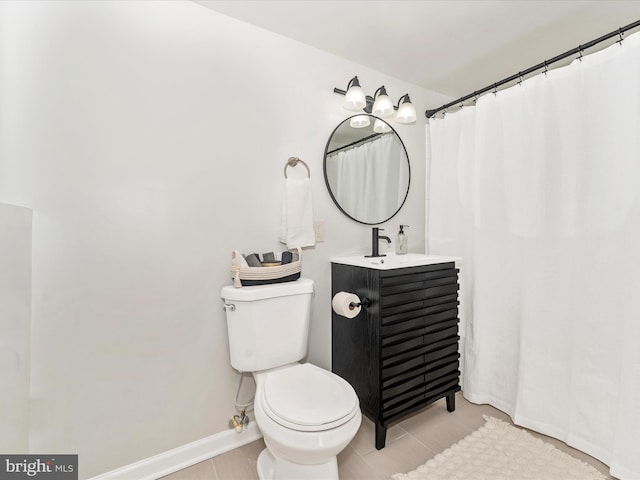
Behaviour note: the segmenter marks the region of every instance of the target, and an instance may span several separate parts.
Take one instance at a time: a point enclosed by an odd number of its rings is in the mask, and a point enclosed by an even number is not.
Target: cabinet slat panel
[[[423,353],[436,348],[429,348],[433,345],[440,346],[439,342],[444,340],[449,342],[453,341],[457,341],[457,324],[454,324],[453,326],[408,340],[401,343],[382,348],[382,360],[384,366],[388,359],[393,359],[405,356],[417,356],[412,353],[419,350]],[[428,349],[423,351],[422,348]]]
[[[442,278],[444,277],[457,276],[457,269],[453,269],[449,268],[430,272],[415,273],[383,278],[381,280],[381,285],[383,289],[385,289],[399,285],[403,285],[407,283],[427,281]]]
[[[403,416],[409,411],[414,410],[422,406],[427,405],[426,397],[426,393],[422,393],[416,397],[409,400],[405,403],[400,405],[393,408],[383,409],[381,413],[382,421],[384,422],[388,422],[397,417]]]
[[[382,394],[384,408],[391,404],[388,402],[396,403],[400,400],[409,397],[406,392],[417,392],[427,388],[440,383],[448,381],[458,375],[459,362],[456,358],[456,360],[440,367],[429,371],[426,374],[418,375],[407,381],[389,388],[383,389]]]
[[[383,345],[395,343],[404,336],[413,334],[418,335],[444,328],[444,323],[449,323],[452,321],[457,323],[458,319],[458,310],[455,308],[435,314],[411,319],[406,321],[397,323],[383,327],[381,332]]]
[[[427,383],[426,386],[429,392],[429,394],[433,393],[434,395],[445,390],[442,389],[446,386],[446,387],[453,386],[458,384],[459,371],[457,371],[445,376],[437,379]]]
[[[427,301],[416,302],[403,306],[404,308],[397,307],[393,309],[385,308],[381,313],[381,317],[382,325],[387,325],[406,320],[410,318],[429,315],[437,313],[457,307],[459,303],[457,300],[457,294],[455,293],[431,299]]]
[[[430,333],[424,336],[424,341],[426,345],[431,345],[445,339],[452,339],[457,343],[458,333],[458,326],[456,322],[454,325],[448,328],[438,331]]]
[[[420,303],[416,309],[408,311],[397,313],[393,315],[388,314],[386,309],[381,313],[383,325],[387,325],[408,320],[408,319],[426,316],[436,314],[446,310],[456,309],[460,303],[457,300],[457,295],[453,294],[453,295],[438,297],[439,301],[425,307]]]
[[[427,345],[442,338],[457,335],[457,319],[453,318],[446,321],[424,327],[387,338],[383,339],[382,346],[382,356],[386,358],[422,345]],[[420,342],[416,343],[419,338]]]
[[[389,323],[385,320],[393,316],[404,314],[408,312],[416,311],[423,308],[432,307],[445,303],[450,302],[452,298],[457,298],[457,292],[452,292],[449,294],[428,299],[425,299],[413,302],[391,306],[387,305],[386,307],[380,309],[380,313],[383,317],[384,324]]]
[[[427,368],[434,369],[446,364],[458,362],[460,355],[456,349],[455,353],[448,355],[445,353],[443,357],[427,362],[423,361],[419,366],[413,367],[400,373],[394,375],[386,379],[382,383],[382,389],[392,388],[405,382],[414,379],[414,378],[423,376]]]
[[[423,363],[416,367],[393,376],[387,379],[382,382],[382,388],[383,392],[388,389],[392,389],[405,383],[412,381],[417,378],[423,379],[426,369],[426,364]]]
[[[438,287],[442,285],[452,285],[458,282],[458,276],[456,275],[449,276],[438,278],[434,278],[430,280],[424,280],[416,282],[409,282],[399,283],[395,285],[390,285],[382,288],[381,291],[383,295],[396,295],[400,293],[412,292],[418,290],[423,290],[426,288]]]
[[[383,403],[383,416],[394,413],[398,408],[407,408],[407,404],[412,404],[416,399],[437,398],[452,388],[458,387],[458,379],[459,371],[448,376],[440,378],[432,382],[429,382],[417,388],[413,391],[384,402]]]
[[[444,276],[440,278],[420,281],[408,282],[384,287],[380,290],[384,296],[425,289],[444,285],[449,285],[457,283],[457,275]]]
[[[427,391],[426,396],[426,404],[430,403],[442,397],[451,392],[456,392],[460,390],[459,381],[458,382],[459,372],[457,374],[450,377],[447,382],[440,385],[432,388]]]
[[[408,380],[404,382],[388,388],[383,388],[382,393],[382,399],[385,401],[396,396],[401,394],[409,390],[414,391],[418,387],[426,383],[426,379],[424,373],[413,377]]]
[[[423,361],[430,361],[434,358],[440,358],[442,351],[446,347],[455,349],[457,351],[459,336],[445,339],[430,345],[426,345],[410,352],[406,352],[383,360],[382,365],[382,372],[383,378],[387,378],[392,375],[393,369],[390,367],[397,367],[402,368],[402,365],[411,360],[419,358]],[[415,365],[419,365],[418,361]]]
[[[411,391],[407,392],[392,399],[383,402],[383,412],[391,410],[399,406],[403,406],[408,402],[413,402],[417,398],[425,398],[426,392],[425,387],[423,382],[419,388],[415,388]]]
[[[445,356],[438,359],[428,361],[428,368],[434,370],[444,365],[455,364],[459,369],[459,361],[460,355],[457,349],[454,354]]]
[[[454,317],[439,323],[429,324],[423,327],[415,328],[406,331],[402,331],[397,334],[388,336],[384,335],[382,337],[382,343],[383,351],[385,351],[387,347],[391,347],[414,337],[425,335],[453,326],[457,325],[457,318]]]
[[[388,423],[394,420],[394,419],[404,417],[408,413],[414,411],[435,401],[445,396],[450,393],[459,391],[460,389],[457,380],[452,380],[452,381],[437,387],[427,393],[421,393],[415,397],[407,400],[407,401],[391,408],[385,409],[381,412],[381,417],[383,422]]]
[[[425,345],[424,335],[418,336],[413,336],[409,339],[399,343],[382,348],[382,359],[394,356],[400,354],[404,352],[408,352],[416,349]]]
[[[415,356],[397,364],[382,369],[382,373],[381,374],[383,381],[394,379],[398,375],[403,374],[408,372],[412,372],[416,369],[420,367],[424,367],[425,363],[424,355],[420,354]],[[455,348],[457,351],[457,344]]]
[[[444,285],[428,288],[383,296],[380,299],[380,304],[382,308],[405,304],[411,302],[419,301],[449,294],[456,293],[458,289],[458,284],[455,283]]]
[[[381,280],[384,282],[395,282],[394,278],[402,277],[405,278],[410,275],[419,274],[447,270],[455,270],[455,262],[447,262],[443,263],[428,265],[393,270],[385,270],[379,271]],[[402,281],[401,279],[396,281]]]
[[[453,373],[457,375],[459,367],[459,361],[457,360],[446,365],[442,365],[438,368],[432,369],[428,371],[425,375],[425,382],[432,382],[436,381],[441,378],[445,378],[449,376]]]

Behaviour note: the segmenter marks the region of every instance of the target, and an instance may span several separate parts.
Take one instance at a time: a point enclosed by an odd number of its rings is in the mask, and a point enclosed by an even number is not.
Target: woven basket
[[[296,248],[298,255],[298,260],[287,264],[277,266],[265,267],[252,267],[246,266],[243,258],[240,252],[236,250],[232,251],[231,272],[235,288],[236,287],[262,285],[280,283],[298,280],[301,274],[302,252],[300,248]]]

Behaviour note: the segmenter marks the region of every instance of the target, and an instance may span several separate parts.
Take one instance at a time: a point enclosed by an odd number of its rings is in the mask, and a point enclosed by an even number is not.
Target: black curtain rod
[[[336,148],[334,150],[328,151],[327,150],[326,154],[332,154],[342,150],[345,150],[351,147],[353,147],[361,143],[371,141],[377,137],[378,137],[384,134],[380,133],[374,133],[370,135],[363,138]]]
[[[497,90],[498,87],[516,80],[522,80],[524,76],[544,68],[545,69],[550,65],[571,56],[579,53],[600,43],[616,36],[620,36],[620,41],[622,41],[622,34],[627,31],[640,26],[640,19],[630,24],[615,31],[611,32],[596,39],[565,52],[550,59],[508,77],[472,93],[464,96],[457,100],[444,105],[439,108],[425,111],[426,118],[430,118],[439,112],[447,109],[453,106],[460,105],[466,101],[479,96],[487,92]]]

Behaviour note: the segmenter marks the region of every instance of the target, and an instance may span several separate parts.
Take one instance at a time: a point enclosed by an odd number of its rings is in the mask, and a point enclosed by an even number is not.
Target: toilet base
[[[339,480],[336,456],[327,462],[316,465],[309,465],[295,464],[282,459],[274,457],[269,450],[265,448],[260,454],[257,461],[257,469],[259,480],[298,480],[302,479],[309,480]]]

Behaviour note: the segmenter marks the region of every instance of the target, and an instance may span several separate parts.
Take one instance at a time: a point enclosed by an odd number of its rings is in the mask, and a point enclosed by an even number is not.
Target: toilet
[[[227,321],[231,364],[239,372],[252,372],[256,383],[254,406],[255,420],[264,437],[266,448],[259,456],[257,464],[258,475],[261,480],[284,479],[338,479],[337,456],[352,440],[359,428],[362,419],[358,398],[352,386],[342,378],[310,363],[299,363],[306,356],[314,285],[311,279],[301,278],[293,282],[236,288],[232,286],[223,287],[221,294],[224,301]]]

